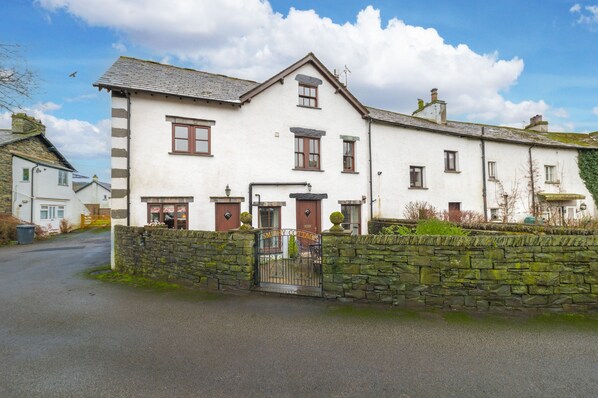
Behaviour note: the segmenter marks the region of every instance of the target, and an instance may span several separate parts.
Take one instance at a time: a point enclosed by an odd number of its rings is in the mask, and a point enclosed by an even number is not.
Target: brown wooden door
[[[240,227],[240,203],[215,203],[215,221],[216,231],[226,231]]]
[[[321,232],[321,227],[320,200],[297,200],[296,205],[296,218],[297,230],[302,230],[311,232],[317,234]]]
[[[454,222],[460,222],[461,220],[461,203],[459,202],[449,202],[448,207],[449,217],[449,221]]]

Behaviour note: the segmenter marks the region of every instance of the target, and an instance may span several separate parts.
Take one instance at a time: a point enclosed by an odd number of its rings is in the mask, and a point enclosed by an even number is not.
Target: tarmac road
[[[173,292],[161,292],[91,280],[85,277],[85,270],[109,262],[109,235],[86,232],[74,234],[31,245],[0,248],[0,397],[364,397],[598,397],[598,331],[554,326],[530,327],[509,323],[448,322],[443,316],[433,313],[417,317],[401,312],[389,318],[386,311],[347,307],[325,300],[257,295],[190,295]]]

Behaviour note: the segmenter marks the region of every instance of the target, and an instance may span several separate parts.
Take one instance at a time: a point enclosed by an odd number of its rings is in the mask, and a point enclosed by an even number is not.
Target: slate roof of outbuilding
[[[94,183],[96,183],[103,188],[109,191],[111,191],[111,185],[112,184],[103,182],[97,181],[90,181],[92,182],[82,183],[73,183],[73,191],[78,192],[89,186],[90,186]]]
[[[4,129],[0,129],[0,147],[8,145],[12,143],[28,139],[35,137],[39,137],[43,144],[55,154],[58,158],[64,168],[70,171],[75,171],[75,168],[68,161],[54,146],[45,136],[42,132],[39,131],[27,134],[13,134],[12,130]]]
[[[165,94],[176,96],[227,102],[240,103],[239,97],[244,93],[257,86],[257,82],[246,80],[205,72],[121,56],[110,68],[107,72],[102,75],[94,85],[101,88],[116,89],[126,89]]]
[[[441,125],[426,119],[371,107],[367,107],[370,116],[373,120],[398,126],[464,137],[482,139],[482,127],[484,127],[484,138],[491,141],[499,141],[551,147],[584,148],[598,148],[598,139],[594,138],[590,134],[567,133],[545,133],[508,127],[451,121],[447,121],[446,125]]]

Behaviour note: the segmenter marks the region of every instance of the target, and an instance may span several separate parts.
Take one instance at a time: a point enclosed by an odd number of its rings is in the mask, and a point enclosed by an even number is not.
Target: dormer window
[[[318,107],[317,92],[317,86],[310,86],[303,84],[299,84],[299,105],[302,106],[317,108]]]
[[[298,83],[298,107],[304,107],[320,109],[320,104],[318,98],[318,88],[323,82],[322,80],[315,77],[305,75],[301,74],[295,75],[295,79]]]

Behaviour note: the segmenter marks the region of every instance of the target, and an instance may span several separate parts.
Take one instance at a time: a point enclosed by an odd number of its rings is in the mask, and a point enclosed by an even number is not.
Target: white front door
[[[60,221],[64,218],[65,206],[61,205],[41,205],[40,210],[40,226],[50,231],[58,231],[60,228]]]

